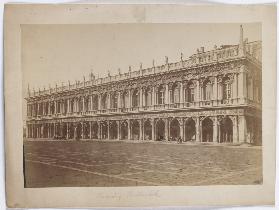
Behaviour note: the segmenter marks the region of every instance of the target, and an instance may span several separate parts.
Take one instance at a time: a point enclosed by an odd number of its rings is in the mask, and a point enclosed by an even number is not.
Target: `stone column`
[[[200,142],[201,141],[200,136],[200,120],[198,116],[196,119],[196,142]]]
[[[101,94],[99,94],[98,97],[98,110],[101,110]]]
[[[107,97],[108,95],[107,105],[107,109],[110,109],[111,107],[111,93],[108,93]]]
[[[214,116],[213,125],[213,141],[214,143],[218,143],[218,121],[217,116]]]
[[[89,124],[90,128],[89,126],[89,133],[90,131],[89,138],[92,139],[92,122],[90,120]]]
[[[143,95],[142,86],[140,89],[140,94],[139,92],[140,96],[139,103],[139,107],[142,107],[143,105]]]
[[[119,121],[117,121],[117,127],[118,125],[117,129],[118,127],[117,140],[120,140],[121,136],[121,122]]]
[[[93,109],[93,95],[90,95],[90,105],[89,110],[92,111]]]
[[[85,99],[86,98],[82,97],[82,107],[81,111],[84,112],[85,110]]]
[[[180,131],[180,136],[183,141],[184,139],[184,121],[182,117],[179,121]]]
[[[151,119],[152,129],[152,141],[155,141],[155,119]]]
[[[238,80],[238,95],[240,99],[241,103],[245,103],[244,102],[247,96],[247,92],[246,88],[247,90],[246,81],[246,75],[245,71],[244,66],[241,66],[239,75]]]
[[[237,88],[238,90],[237,86],[238,88],[238,76],[235,72],[234,76],[233,85],[233,97],[231,98],[236,99],[238,98]]]
[[[129,89],[128,94],[129,101],[128,99],[129,103],[127,107],[128,108],[132,107],[132,100],[131,93],[131,89]]]
[[[100,141],[101,137],[101,124],[98,120],[97,122],[98,126],[98,132],[97,137]]]
[[[233,119],[233,143],[238,143],[238,123],[237,116],[234,116]]]
[[[111,125],[110,126],[110,122],[108,119],[107,123],[108,127],[107,128],[107,139],[110,139],[111,135],[110,133],[110,129]]]
[[[118,92],[118,103],[117,101],[118,108],[119,108],[123,107],[121,105],[121,92]]]
[[[169,98],[169,86],[170,85],[166,84],[165,95],[165,104],[169,104],[170,103]]]
[[[143,133],[142,125],[143,127],[142,119],[140,119],[139,122],[139,140],[143,140],[143,134],[142,131]]]
[[[238,118],[239,122],[238,120],[239,125],[238,123],[239,127],[238,129],[239,131],[239,143],[245,143],[246,141],[247,134],[246,119],[244,115],[240,115],[242,116],[238,116]]]
[[[69,123],[66,123],[66,127],[67,125],[66,130],[66,138],[68,141],[69,137]]]
[[[183,84],[181,81],[180,86],[180,93],[179,91],[180,95],[180,104],[183,105],[184,101],[184,93]],[[182,105],[181,107],[183,107]]]
[[[169,121],[167,117],[165,120],[164,118],[165,124],[165,140],[168,141],[169,137]]]
[[[152,89],[152,106],[154,106],[156,101],[156,95],[155,90],[155,86],[153,86]]]
[[[217,77],[218,76],[214,77],[213,92],[213,99],[216,100],[218,100],[218,82]],[[217,105],[217,104],[215,100],[215,104],[213,105]]]
[[[196,98],[195,96],[196,102],[198,102],[200,101],[200,89],[199,80],[197,80],[196,83]]]
[[[54,101],[54,114],[57,114],[57,101]]]
[[[74,140],[78,139],[77,138],[77,125],[74,125]]]
[[[81,125],[82,125],[81,130],[81,136],[82,134],[81,138],[84,139],[84,122],[82,122]]]
[[[127,125],[128,129],[128,140],[131,140],[131,123],[129,118],[128,120],[128,127]]]

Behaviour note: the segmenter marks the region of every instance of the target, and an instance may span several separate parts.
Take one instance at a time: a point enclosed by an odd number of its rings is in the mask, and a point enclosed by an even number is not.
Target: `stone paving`
[[[190,143],[186,144],[166,143],[161,142],[157,143],[144,142],[138,143],[107,141],[24,141],[25,170],[25,179],[26,187],[71,187],[94,186],[98,187],[117,186],[158,186],[181,185],[187,186],[200,185],[231,185],[242,184],[246,185],[262,183],[262,151],[261,147],[222,145],[206,145]]]

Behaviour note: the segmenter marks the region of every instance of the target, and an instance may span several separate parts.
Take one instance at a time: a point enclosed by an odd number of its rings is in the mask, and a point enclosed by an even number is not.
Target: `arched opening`
[[[55,111],[55,106],[54,106],[54,102],[51,102],[51,107],[50,107],[51,114],[54,114],[54,111]],[[36,116],[36,113],[35,113],[35,116]],[[35,112],[36,112],[36,111]]]
[[[76,133],[76,139],[78,140],[82,138],[82,124],[80,123],[77,124]]]
[[[67,124],[65,123],[63,123],[62,130],[62,138],[65,139],[67,138]]]
[[[78,112],[82,112],[83,108],[83,101],[81,97],[79,98],[78,99]]]
[[[54,126],[53,122],[50,126],[50,138],[53,138],[54,136]],[[34,130],[35,130],[35,129],[34,128]]]
[[[165,123],[164,121],[160,119],[160,120],[157,121],[156,126],[156,140],[164,140],[165,138]]]
[[[171,88],[170,93],[170,102],[173,103],[179,103],[180,101],[180,94],[179,85],[176,83],[174,83]]]
[[[69,139],[74,139],[74,136],[75,128],[72,122],[71,124],[70,122],[69,127]]]
[[[98,139],[98,123],[97,122],[93,122],[92,125],[92,133],[91,136],[92,134],[92,139]]]
[[[127,91],[125,91],[124,93],[123,91],[122,100],[122,107],[124,108],[128,108],[129,104],[129,95]]]
[[[49,107],[49,103],[47,101],[45,104],[45,115],[48,115]]]
[[[71,99],[70,102],[70,110],[69,110],[72,114],[74,111],[74,99]]]
[[[152,140],[152,126],[150,121],[148,120],[144,122],[144,140]]]
[[[210,99],[211,101],[212,93],[212,82],[211,84],[210,80],[205,80],[203,84],[203,100],[209,101]]]
[[[108,125],[106,121],[102,122],[101,123],[101,139],[108,139]]]
[[[195,125],[195,121],[191,118],[189,118],[185,123],[185,141],[194,141],[195,139],[196,129]]]
[[[103,96],[102,94],[101,105],[102,109],[107,109],[107,95],[106,92]]]
[[[90,105],[90,101],[88,96],[86,97],[84,97],[84,107],[83,111],[86,112],[89,110]]]
[[[83,138],[86,139],[90,139],[90,126],[89,122],[85,122],[83,125]]]
[[[163,85],[161,85],[158,87],[157,94],[157,104],[162,105],[160,104],[164,104],[164,99],[165,91]]]
[[[230,99],[232,95],[231,94],[231,87],[232,85],[229,77],[225,77],[223,80],[223,85],[222,83],[223,87],[223,99]]]
[[[233,124],[232,120],[228,117],[226,117],[222,119],[220,125],[220,143],[232,143],[233,141]]]
[[[179,136],[180,138],[180,127],[179,123],[177,119],[173,119],[170,123],[170,137],[174,140],[176,140]]]
[[[187,84],[187,88],[185,90],[185,101],[188,102],[194,102],[195,98],[194,96],[195,94],[195,87],[193,82],[191,81]]]
[[[92,96],[93,98],[93,108],[92,106],[93,110],[98,110],[98,95],[94,95]]]
[[[112,121],[111,123],[110,121],[110,139],[117,139],[118,133],[118,127],[116,121]]]
[[[211,119],[209,118],[205,118],[202,122],[202,142],[213,142],[213,123]]]
[[[68,111],[68,107],[67,100],[64,100],[64,105],[63,103],[64,109],[64,113],[65,115]]]
[[[131,120],[131,139],[133,140],[137,140],[139,139],[140,131],[140,126],[138,121],[137,120],[133,120],[132,122]]]
[[[61,130],[60,123],[59,123],[57,124],[56,125],[56,130],[55,135],[57,139],[60,135]]]
[[[139,92],[136,88],[133,92],[132,97],[132,107],[138,107],[139,105]]]
[[[43,138],[47,138],[48,136],[48,124],[45,124],[43,127]]]
[[[125,121],[121,123],[121,139],[128,139],[128,123]]]
[[[118,106],[118,98],[117,93],[112,93],[111,98],[111,108],[117,108]]]
[[[151,106],[152,104],[152,90],[149,88],[147,88],[144,93],[145,101],[145,106]]]

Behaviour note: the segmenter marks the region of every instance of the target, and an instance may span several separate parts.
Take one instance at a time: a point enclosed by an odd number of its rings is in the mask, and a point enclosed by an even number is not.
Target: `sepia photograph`
[[[121,5],[103,4],[7,4],[5,8],[4,20],[5,150],[5,179],[7,206],[17,208],[158,207],[192,207],[266,205],[275,205],[276,136],[276,5],[235,5],[129,4]]]
[[[76,25],[22,25],[22,63],[24,104],[23,109],[24,183],[26,188],[63,187],[171,186],[176,185],[188,186],[205,185],[262,185],[262,137],[261,133],[262,115],[261,107],[262,97],[262,48],[260,23],[232,23],[216,24],[206,23],[204,24],[120,24]]]

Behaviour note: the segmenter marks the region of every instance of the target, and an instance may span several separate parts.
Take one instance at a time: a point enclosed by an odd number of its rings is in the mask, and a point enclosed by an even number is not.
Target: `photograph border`
[[[275,139],[276,99],[276,5],[247,5],[243,6],[221,5],[192,6],[182,5],[95,5],[91,4],[37,5],[9,4],[5,6],[4,27],[4,81],[5,103],[5,142],[6,164],[6,186],[7,206],[12,207],[121,207],[128,206],[132,207],[155,206],[174,206],[197,205],[201,206],[254,205],[273,205],[275,197]],[[78,187],[56,188],[23,188],[23,153],[22,139],[23,133],[22,106],[24,98],[22,96],[21,48],[21,24],[70,24],[135,23],[242,23],[245,22],[262,22],[263,59],[262,66],[262,95],[263,99],[262,106],[263,170],[263,185],[193,186],[141,187]]]

